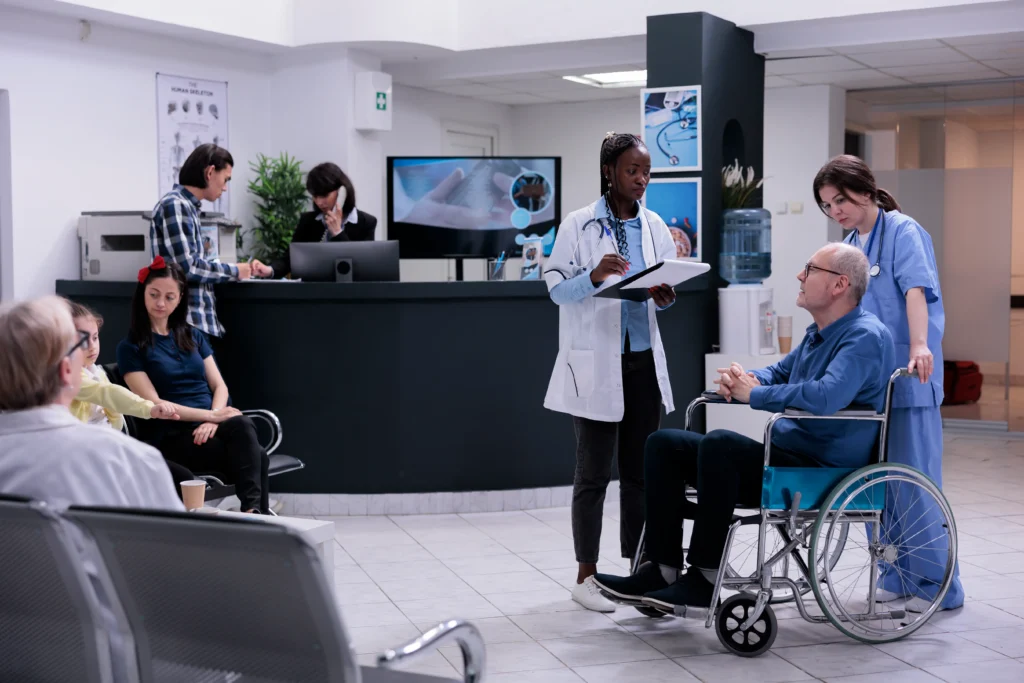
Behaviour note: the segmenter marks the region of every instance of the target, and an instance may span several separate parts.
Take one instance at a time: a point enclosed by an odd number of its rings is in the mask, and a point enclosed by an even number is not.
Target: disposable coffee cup
[[[781,354],[787,354],[791,351],[792,339],[792,316],[779,316],[777,319],[777,324],[779,348]]]
[[[182,499],[186,510],[191,511],[197,510],[203,508],[205,499],[206,482],[201,480],[190,480],[181,482]]]

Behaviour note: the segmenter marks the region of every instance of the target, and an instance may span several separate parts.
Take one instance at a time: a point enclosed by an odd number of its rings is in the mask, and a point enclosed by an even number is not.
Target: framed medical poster
[[[642,119],[641,123],[642,137],[650,153],[652,161],[652,172],[681,171],[701,171],[701,86],[680,86],[678,87],[641,89]]]
[[[660,216],[667,225],[672,236],[676,251],[672,256],[658,254],[658,258],[671,258],[698,261],[702,261],[701,218],[701,178],[653,178],[648,185],[644,200],[645,207]]]

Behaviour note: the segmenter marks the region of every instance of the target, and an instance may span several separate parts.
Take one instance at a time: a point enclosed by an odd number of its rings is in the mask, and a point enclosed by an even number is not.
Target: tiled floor
[[[956,436],[946,438],[945,490],[955,510],[960,542],[960,565],[968,601],[962,609],[936,615],[921,631],[905,641],[876,647],[856,643],[829,626],[805,623],[792,607],[778,609],[780,633],[770,653],[752,660],[725,654],[712,630],[705,630],[702,623],[672,619],[651,620],[626,607],[609,616],[586,611],[570,600],[569,588],[575,576],[568,508],[456,515],[334,518],[338,544],[336,575],[338,601],[361,661],[371,665],[375,654],[414,636],[444,618],[470,618],[482,631],[488,647],[488,681],[495,683],[603,683],[713,681],[821,681],[915,683],[929,681],[1024,681],[1024,442]],[[606,510],[602,570],[626,569],[627,563],[616,557],[618,509],[610,497]],[[457,678],[461,663],[458,649],[435,652],[416,671]]]

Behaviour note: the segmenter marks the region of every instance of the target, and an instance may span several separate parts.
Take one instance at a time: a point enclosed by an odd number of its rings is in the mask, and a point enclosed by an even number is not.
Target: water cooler
[[[775,353],[775,316],[772,290],[762,286],[763,281],[771,275],[771,215],[765,208],[731,209],[723,212],[722,247],[720,257],[720,274],[731,285],[719,290],[719,341],[721,353],[735,355],[767,355]]]

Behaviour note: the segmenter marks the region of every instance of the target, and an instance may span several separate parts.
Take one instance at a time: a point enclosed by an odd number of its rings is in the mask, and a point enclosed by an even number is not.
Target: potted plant
[[[756,179],[754,167],[742,168],[738,160],[722,169],[722,240],[720,254],[720,275],[731,284],[760,284],[771,274],[770,238],[771,213],[762,208],[747,208],[753,196],[763,186],[763,179]]]
[[[252,230],[255,240],[252,256],[265,263],[269,263],[284,256],[289,247],[294,230],[307,203],[307,199],[300,162],[283,152],[277,159],[258,154],[256,162],[250,162],[250,167],[255,176],[249,183],[247,190],[257,198],[256,225]]]

